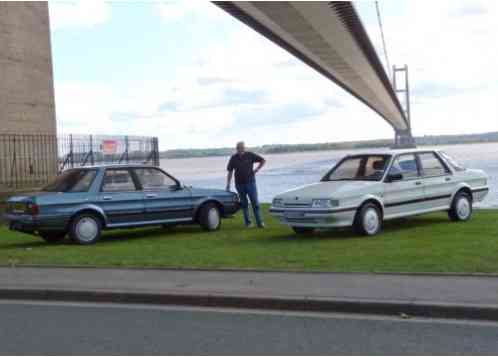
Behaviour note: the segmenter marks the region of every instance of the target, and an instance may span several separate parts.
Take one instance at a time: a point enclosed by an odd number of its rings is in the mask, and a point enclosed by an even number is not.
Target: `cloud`
[[[51,27],[52,31],[55,31],[68,28],[88,28],[105,23],[109,20],[111,13],[111,5],[107,2],[95,0],[80,0],[78,1],[53,1],[49,2],[49,11]]]
[[[495,64],[498,60],[498,48],[496,40],[498,9],[498,3],[494,1],[432,1],[429,9],[417,2],[404,1],[402,11],[390,12],[383,19],[384,29],[391,64],[401,65],[407,63],[409,67],[412,99],[412,120],[415,135],[436,134],[454,134],[496,130],[497,105],[495,100],[498,89],[498,69]],[[374,16],[369,16],[372,20],[367,25],[368,32],[375,43],[378,53],[383,54],[378,25]],[[389,9],[386,1],[381,9]]]
[[[186,63],[181,67],[175,68],[175,77],[167,82],[149,79],[117,89],[103,83],[65,82],[56,83],[58,118],[64,122],[64,131],[87,131],[89,127],[102,133],[116,133],[159,136],[161,148],[230,146],[242,136],[252,145],[269,143],[310,142],[319,138],[325,141],[347,137],[354,138],[365,138],[363,134],[348,125],[343,125],[339,117],[345,115],[357,118],[356,122],[363,120],[373,120],[385,135],[392,135],[388,126],[373,113],[369,114],[358,102],[326,79],[295,60],[288,54],[251,30],[244,27],[237,27],[236,31],[228,34],[222,43],[200,49],[202,56],[200,63]],[[333,112],[338,109],[342,109],[341,113]],[[77,123],[86,123],[78,128]]]
[[[184,20],[187,16],[198,17],[205,19],[214,18],[220,15],[221,10],[219,10],[216,6],[205,0],[175,0],[171,1],[161,1],[157,3],[159,14],[164,22],[172,22]]]
[[[278,143],[304,143],[393,137],[393,130],[383,119],[331,82],[252,30],[223,14],[216,19],[209,17],[210,21],[221,24],[229,30],[216,33],[219,41],[206,44],[190,40],[195,52],[194,59],[188,58],[174,69],[172,77],[167,80],[148,78],[117,87],[107,83],[86,82],[82,80],[56,82],[57,115],[65,132],[130,134],[159,136],[161,148],[213,147],[228,146],[243,138],[251,145]],[[403,8],[383,18],[391,63],[409,64],[412,95],[412,118],[415,135],[465,133],[496,130],[498,78],[498,48],[496,41],[498,11],[495,2],[438,2],[431,4],[431,12],[416,3],[404,2]],[[157,4],[163,21],[177,25],[200,18],[204,7],[217,11],[221,11],[209,3],[191,1]],[[381,46],[377,24],[367,22],[367,28],[377,47]],[[195,28],[202,32],[204,24]]]

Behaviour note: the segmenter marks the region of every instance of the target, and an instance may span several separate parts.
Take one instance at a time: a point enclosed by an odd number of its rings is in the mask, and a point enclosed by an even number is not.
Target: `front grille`
[[[286,207],[293,208],[297,208],[310,207],[310,204],[308,203],[284,203],[285,208]]]
[[[285,220],[289,223],[316,223],[316,220],[312,218],[286,218]]]

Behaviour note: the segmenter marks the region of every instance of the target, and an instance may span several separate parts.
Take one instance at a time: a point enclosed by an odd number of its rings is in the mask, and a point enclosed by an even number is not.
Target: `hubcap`
[[[371,234],[375,233],[378,229],[379,225],[379,218],[377,213],[375,209],[371,208],[369,208],[365,213],[363,221],[364,225],[364,227],[367,233]]]
[[[218,227],[220,220],[219,214],[217,209],[215,208],[210,208],[208,214],[208,223],[210,228],[214,229]]]
[[[96,238],[96,237],[98,233],[98,226],[97,222],[93,219],[89,217],[85,217],[80,220],[79,221],[76,227],[76,232],[78,236],[82,241],[87,241],[85,242],[91,241]]]
[[[465,198],[463,197],[459,199],[457,203],[457,213],[460,219],[467,219],[470,214],[470,202]]]

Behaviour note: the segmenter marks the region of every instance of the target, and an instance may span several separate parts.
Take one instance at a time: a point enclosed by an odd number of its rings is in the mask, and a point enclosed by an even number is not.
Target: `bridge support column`
[[[394,145],[390,148],[394,149],[411,148],[416,148],[416,144],[414,139],[410,131],[406,130],[407,131],[395,131],[395,136]]]
[[[395,130],[395,137],[394,144],[391,148],[415,148],[416,144],[411,132],[411,122],[410,99],[410,93],[408,75],[408,66],[404,65],[403,67],[399,67],[393,66],[392,73],[393,89],[398,96],[399,94],[403,95],[401,102],[406,115],[408,128],[405,130]],[[400,74],[402,78],[398,78],[398,74]]]

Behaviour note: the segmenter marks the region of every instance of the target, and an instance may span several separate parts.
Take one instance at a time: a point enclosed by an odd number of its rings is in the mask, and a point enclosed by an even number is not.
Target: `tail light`
[[[37,216],[39,213],[39,206],[37,204],[33,203],[28,203],[27,206],[27,214],[34,216]]]

